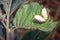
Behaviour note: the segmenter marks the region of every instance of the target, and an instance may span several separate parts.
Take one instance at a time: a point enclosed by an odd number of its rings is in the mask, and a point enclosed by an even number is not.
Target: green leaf
[[[41,15],[41,11],[43,7],[44,6],[37,4],[39,3],[30,3],[32,4],[28,4],[24,5],[18,10],[13,22],[14,25],[24,28],[32,28],[39,29],[44,31],[48,31],[53,29],[54,26],[55,28],[56,22],[53,22],[50,17],[46,22],[42,24],[38,22],[35,21],[33,17],[35,15]],[[19,21],[16,21],[17,20]],[[18,24],[19,24],[19,25],[18,26]]]

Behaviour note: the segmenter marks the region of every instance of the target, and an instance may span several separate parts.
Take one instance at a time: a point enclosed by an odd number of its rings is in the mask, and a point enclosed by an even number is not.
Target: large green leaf
[[[42,24],[38,22],[35,21],[33,17],[35,15],[40,15],[41,13],[41,9],[42,11],[43,6],[36,3],[30,3],[32,4],[28,4],[24,5],[20,8],[19,9],[17,12],[13,22],[14,25],[19,27],[26,28],[31,28],[40,29],[44,31],[48,31],[53,29],[53,28],[56,24],[56,22],[54,22],[49,18],[46,22]]]

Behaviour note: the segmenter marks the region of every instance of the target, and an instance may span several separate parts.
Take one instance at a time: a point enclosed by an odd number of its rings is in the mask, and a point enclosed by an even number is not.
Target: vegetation
[[[1,14],[0,14],[0,23],[1,23],[0,26],[2,28],[0,30],[1,32],[3,31],[4,38],[3,39],[5,39],[5,40],[10,40],[10,36],[13,37],[13,35],[14,35],[14,37],[16,37],[16,38],[20,38],[20,36],[21,34],[25,34],[22,39],[22,40],[29,40],[30,39],[30,40],[44,40],[45,37],[48,35],[49,32],[46,32],[46,31],[51,31],[55,26],[56,25],[56,22],[53,22],[49,16],[48,20],[45,23],[39,23],[39,22],[37,22],[36,20],[35,21],[33,17],[34,15],[41,15],[41,11],[43,7],[44,6],[40,5],[37,3],[24,4],[24,2],[26,2],[27,0],[22,0],[22,1],[21,0],[16,0],[14,1],[14,0],[1,0],[1,2],[0,2],[0,12]],[[16,15],[15,15],[14,20],[12,16],[14,15],[15,12],[15,10],[17,11]],[[13,23],[9,22],[13,20]],[[28,32],[26,32],[26,34],[24,32],[27,30]],[[16,29],[13,28],[14,25]],[[31,31],[30,29],[34,29]],[[10,24],[13,24],[13,25],[10,25]],[[30,31],[28,31],[28,28]],[[16,34],[14,33],[16,31]],[[18,28],[20,28],[19,30]],[[4,30],[2,30],[3,28]],[[21,32],[21,30],[23,31]],[[17,37],[16,35],[18,35]],[[18,39],[18,40],[20,40],[20,39]],[[20,34],[20,35],[17,34]],[[19,4],[17,5],[17,4]],[[3,25],[1,26],[1,25]],[[12,27],[10,28],[10,27]],[[23,28],[21,29],[21,28]],[[6,33],[4,34],[4,33]],[[12,34],[14,34],[12,35]],[[37,37],[39,37],[37,38]],[[21,3],[22,2],[22,3]],[[19,8],[20,7],[20,8]],[[19,8],[19,9],[18,8]],[[3,11],[4,10],[4,11]],[[17,10],[18,10],[18,11]],[[2,12],[1,12],[2,11]],[[16,27],[17,27],[17,28]],[[16,30],[17,29],[17,30]],[[23,29],[24,29],[24,30]],[[1,30],[2,30],[2,31]],[[17,31],[18,30],[18,31]],[[2,34],[2,33],[1,33]],[[11,35],[10,34],[11,34]],[[1,36],[1,35],[0,35]],[[34,37],[34,38],[33,38]],[[1,38],[0,38],[1,39]],[[12,39],[13,40],[13,39]],[[16,39],[17,40],[17,39]]]
[[[43,7],[44,6],[37,4],[39,3],[32,3],[30,4],[26,4],[22,6],[21,5],[21,9],[20,7],[19,10],[17,12],[13,22],[14,25],[19,27],[22,28],[32,28],[39,29],[43,31],[48,31],[53,29],[54,26],[55,28],[56,22],[53,22],[49,16],[48,20],[44,23],[40,23],[34,20],[33,16],[36,15],[41,15],[41,11]]]
[[[44,23],[39,23],[38,21],[34,20],[33,16],[36,15],[41,15],[41,11],[43,7],[44,6],[37,4],[39,3],[33,3],[29,4],[25,4],[19,8],[17,12],[13,21],[14,26],[19,28],[28,29],[34,29],[32,31],[26,32],[21,40],[43,40],[48,36],[49,32],[50,31],[56,26],[56,22],[53,22],[51,18],[49,17],[47,21]],[[16,39],[16,40],[20,40],[18,39],[20,38]],[[48,31],[48,32],[47,33],[47,31]]]

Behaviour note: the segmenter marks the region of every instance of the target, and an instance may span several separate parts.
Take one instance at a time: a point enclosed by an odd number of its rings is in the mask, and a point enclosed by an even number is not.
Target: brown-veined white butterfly
[[[34,19],[40,22],[45,22],[48,18],[48,12],[46,8],[43,8],[41,14],[42,15],[36,15],[35,14]]]

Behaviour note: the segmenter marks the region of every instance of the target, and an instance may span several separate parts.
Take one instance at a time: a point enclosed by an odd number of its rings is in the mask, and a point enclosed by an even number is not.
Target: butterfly
[[[41,14],[42,15],[36,15],[35,14],[34,19],[40,22],[45,22],[48,18],[48,12],[46,8],[43,8]]]

